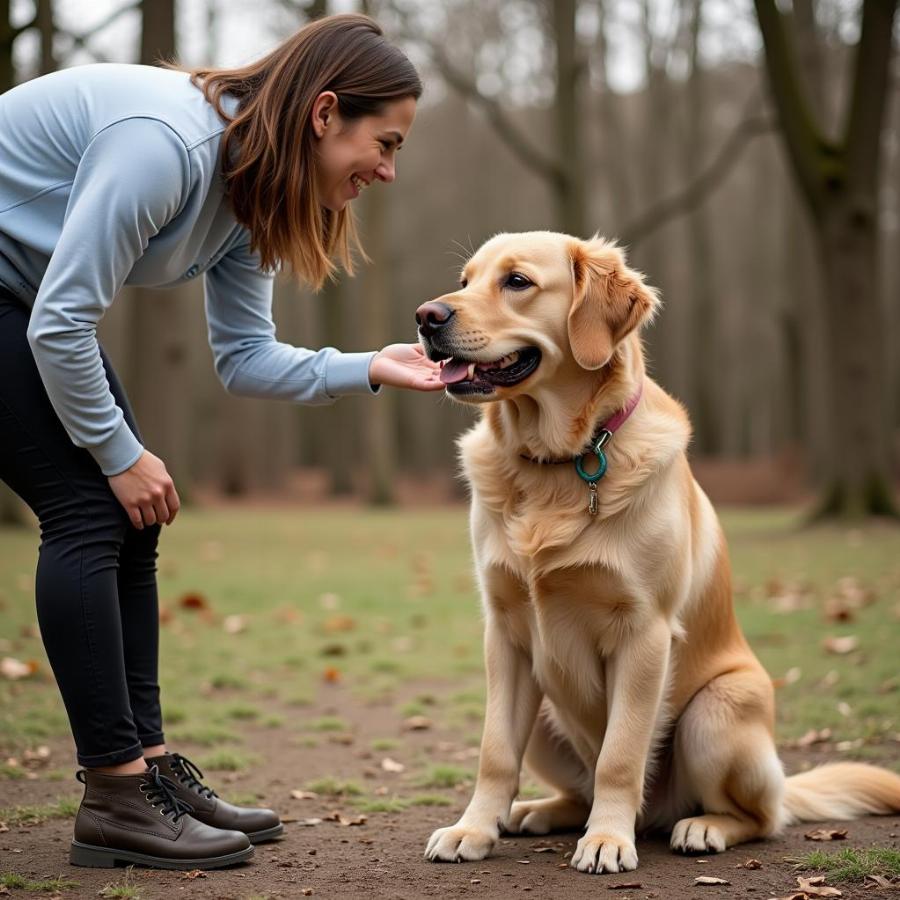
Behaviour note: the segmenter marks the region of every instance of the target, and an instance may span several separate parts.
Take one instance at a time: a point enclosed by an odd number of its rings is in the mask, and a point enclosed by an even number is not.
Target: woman
[[[62,71],[19,86],[0,98],[0,476],[37,513],[42,534],[35,593],[42,637],[69,716],[85,789],[70,856],[74,864],[93,866],[138,863],[166,868],[211,868],[246,860],[254,843],[282,832],[276,813],[227,805],[200,782],[200,772],[163,742],[157,675],[158,619],[155,561],[160,526],[174,521],[180,500],[163,461],[145,449],[119,382],[97,342],[95,326],[123,284],[168,287],[204,274],[209,337],[218,374],[230,392],[322,404],[349,393],[375,393],[381,384],[426,391],[442,389],[435,366],[413,345],[396,345],[371,353],[314,352],[277,342],[271,316],[272,271],[285,265],[316,288],[332,273],[334,256],[348,269],[357,240],[348,203],[373,181],[393,182],[396,153],[411,127],[422,86],[412,64],[367,17],[344,15],[311,23],[257,63],[239,69],[182,71],[137,66],[97,65]]]

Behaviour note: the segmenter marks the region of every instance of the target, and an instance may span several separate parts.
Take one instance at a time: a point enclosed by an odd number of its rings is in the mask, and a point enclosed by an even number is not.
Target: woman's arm
[[[179,138],[163,122],[138,118],[117,122],[98,133],[87,147],[79,163],[72,184],[64,224],[39,289],[30,320],[28,336],[35,360],[53,407],[74,444],[89,449],[106,476],[115,476],[132,466],[145,451],[129,428],[111,393],[101,361],[95,328],[148,244],[149,239],[179,212],[188,182],[188,156]]]
[[[344,394],[375,394],[381,384],[423,390],[436,390],[442,388],[437,376],[438,367],[426,359],[416,345],[392,345],[383,350],[360,353],[343,353],[331,347],[315,351],[280,342],[276,339],[272,311],[273,277],[259,272],[259,261],[246,240],[229,252],[206,273],[206,309],[210,343],[218,376],[229,392],[244,396],[278,398],[306,404],[328,404]]]

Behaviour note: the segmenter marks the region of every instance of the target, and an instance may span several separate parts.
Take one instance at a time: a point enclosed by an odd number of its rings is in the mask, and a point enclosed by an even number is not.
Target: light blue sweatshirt
[[[184,73],[136,65],[100,64],[68,69],[30,81],[0,95],[0,284],[32,308],[28,337],[41,376],[55,410],[75,445],[88,448],[106,476],[117,474],[133,465],[144,450],[113,399],[100,359],[95,327],[123,285],[173,287],[204,274],[208,334],[218,375],[229,392],[246,396],[275,397],[303,403],[327,403],[347,393],[373,393],[367,374],[373,353],[341,353],[330,347],[317,352],[277,342],[271,314],[273,277],[260,271],[258,255],[249,251],[249,231],[236,221],[225,199],[219,163],[223,120]],[[231,113],[238,102],[229,96],[223,106]]]

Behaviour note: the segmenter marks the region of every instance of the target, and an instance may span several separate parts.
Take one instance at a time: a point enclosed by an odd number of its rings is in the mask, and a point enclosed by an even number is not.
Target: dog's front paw
[[[634,842],[630,838],[605,832],[589,830],[579,841],[570,864],[579,871],[589,873],[614,873],[635,870],[638,864],[638,859]]]
[[[723,852],[726,848],[726,838],[718,826],[704,816],[681,819],[675,826],[671,836],[670,846],[673,850],[687,854],[702,854]]]
[[[499,830],[458,823],[454,825],[438,829],[430,837],[425,852],[425,857],[432,861],[446,861],[455,862],[480,860],[488,856],[499,836]]]

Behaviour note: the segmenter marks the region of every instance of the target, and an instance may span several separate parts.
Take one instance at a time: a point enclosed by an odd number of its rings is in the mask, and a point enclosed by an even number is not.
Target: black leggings
[[[158,681],[158,603],[156,577],[158,526],[135,530],[89,451],[73,445],[49,401],[26,338],[29,310],[0,287],[0,478],[28,504],[40,521],[41,541],[36,578],[37,613],[42,639],[65,704],[81,765],[90,767],[114,765],[141,758],[143,748],[163,744]],[[103,360],[111,390],[130,427],[138,434],[127,398],[105,355]]]

